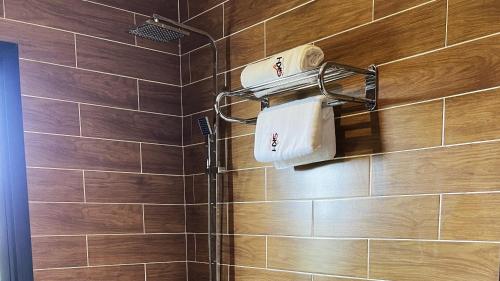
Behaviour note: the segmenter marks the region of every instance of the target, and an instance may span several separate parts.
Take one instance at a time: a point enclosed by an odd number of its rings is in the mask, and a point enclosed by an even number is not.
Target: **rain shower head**
[[[159,42],[165,43],[179,39],[185,36],[189,36],[190,32],[183,30],[179,24],[175,22],[156,15],[154,15],[153,18],[149,19],[144,23],[133,28],[129,30],[129,33],[144,38]]]

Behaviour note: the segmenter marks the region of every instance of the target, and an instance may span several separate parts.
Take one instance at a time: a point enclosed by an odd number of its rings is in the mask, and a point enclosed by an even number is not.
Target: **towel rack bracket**
[[[327,99],[326,105],[331,106],[335,106],[347,103],[357,103],[364,104],[367,110],[372,111],[376,108],[377,104],[378,84],[378,73],[376,65],[372,65],[367,69],[363,69],[347,65],[339,64],[331,61],[327,61],[318,68],[273,81],[254,86],[255,87],[241,89],[234,91],[224,91],[218,94],[214,105],[216,113],[225,121],[246,124],[256,124],[257,117],[249,118],[242,118],[228,115],[223,112],[222,108],[226,98],[233,97],[245,100],[261,101],[261,110],[269,106],[269,98],[301,90],[307,90],[319,88],[321,94],[325,95]],[[364,97],[357,97],[330,91],[326,84],[359,75],[364,76]],[[258,97],[254,94],[260,92],[266,94]]]

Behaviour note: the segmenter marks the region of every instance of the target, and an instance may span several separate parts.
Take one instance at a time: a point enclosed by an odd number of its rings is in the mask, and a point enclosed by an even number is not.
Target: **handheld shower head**
[[[129,33],[144,38],[159,42],[165,43],[179,39],[185,36],[189,36],[191,34],[189,32],[183,29],[176,23],[158,16],[154,14],[153,18],[149,19],[144,23],[133,28],[129,30]]]
[[[197,119],[198,123],[198,124],[203,135],[206,136],[213,135],[213,131],[208,118],[209,117],[205,116]]]

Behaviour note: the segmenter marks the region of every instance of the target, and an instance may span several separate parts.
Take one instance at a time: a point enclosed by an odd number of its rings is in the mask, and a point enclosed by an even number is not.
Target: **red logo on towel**
[[[278,77],[281,77],[283,74],[283,66],[282,68],[283,61],[283,57],[279,57],[278,56],[277,61],[273,66],[273,67],[275,70]]]
[[[275,152],[276,152],[276,148],[278,144],[278,133],[273,133],[272,135],[271,146],[273,147],[272,151]]]

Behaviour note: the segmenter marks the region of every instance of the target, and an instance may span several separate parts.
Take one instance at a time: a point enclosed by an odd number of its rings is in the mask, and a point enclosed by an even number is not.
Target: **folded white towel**
[[[320,65],[324,58],[324,53],[320,48],[311,44],[306,44],[280,53],[262,61],[251,64],[245,67],[241,74],[241,83],[244,88],[248,88],[256,86],[282,78],[285,78],[295,74],[316,68]],[[261,97],[265,95],[266,91],[257,93],[256,96]]]
[[[316,96],[309,98],[303,99],[264,109],[258,116],[255,136],[254,155],[257,161],[262,162],[273,162],[278,169],[322,161],[333,159],[336,151],[335,142],[335,127],[333,111],[331,107],[323,107],[324,96]]]

